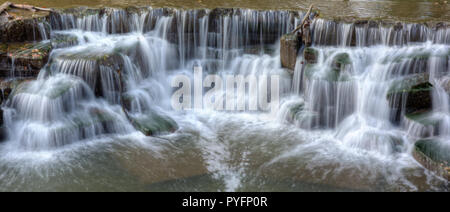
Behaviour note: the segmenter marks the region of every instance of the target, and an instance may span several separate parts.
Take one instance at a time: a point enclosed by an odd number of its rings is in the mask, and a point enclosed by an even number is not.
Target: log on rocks
[[[0,6],[0,15],[4,12],[9,8],[21,9],[28,10],[32,12],[41,11],[47,11],[49,12],[53,10],[51,9],[46,8],[31,6],[33,5],[19,4],[15,4],[10,2],[6,2],[1,5]]]

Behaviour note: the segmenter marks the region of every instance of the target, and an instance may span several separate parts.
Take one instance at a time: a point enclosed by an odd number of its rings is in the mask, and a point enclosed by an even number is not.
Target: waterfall
[[[380,182],[389,185],[401,182],[397,190],[435,189],[436,180],[419,168],[410,153],[415,141],[423,138],[434,137],[447,142],[450,137],[450,46],[450,30],[443,24],[386,23],[381,21],[366,21],[346,22],[316,18],[311,25],[312,47],[300,47],[294,71],[283,68],[280,61],[280,37],[292,31],[305,15],[296,11],[263,11],[247,9],[178,9],[145,7],[139,8],[131,7],[124,9],[107,8],[97,9],[83,8],[69,9],[52,12],[46,23],[39,24],[43,39],[53,41],[57,38],[64,41],[54,45],[48,61],[36,79],[20,83],[2,105],[4,125],[7,129],[8,139],[0,147],[12,152],[53,153],[66,149],[71,150],[104,140],[113,141],[105,152],[107,160],[117,151],[124,155],[113,167],[126,165],[133,171],[143,172],[146,177],[154,177],[153,170],[174,162],[181,163],[167,169],[168,176],[183,175],[182,180],[195,176],[221,180],[222,190],[238,190],[241,185],[262,176],[279,177],[278,172],[283,166],[283,171],[316,184],[322,177],[332,184],[344,177],[345,186],[351,186],[354,179],[373,190]],[[183,85],[197,81],[195,69],[202,67],[202,83],[200,87],[190,86],[188,91],[198,91],[216,102],[227,97],[226,88],[249,91],[236,94],[229,105],[228,99],[217,112],[205,106],[212,102],[199,102],[206,109],[178,111],[171,107],[172,95]],[[281,102],[275,117],[266,111],[263,104],[253,105],[262,96],[266,102]],[[200,166],[201,173],[176,173],[183,164]],[[147,167],[130,165],[129,157],[141,157]],[[437,126],[415,120],[416,115],[438,122]],[[228,79],[235,76],[233,83],[225,81],[211,83],[210,78]],[[187,80],[173,87],[173,80],[181,75]],[[273,79],[279,80],[279,96],[269,85],[275,84]],[[132,149],[143,147],[147,149],[142,153]],[[192,97],[184,94],[179,100],[186,100]],[[288,166],[278,164],[288,159]],[[265,183],[271,179],[258,178]],[[4,164],[0,155],[0,169]],[[410,99],[421,99],[418,103]],[[414,179],[422,184],[416,185]]]
[[[440,83],[435,78],[442,80],[442,73],[448,73],[448,45],[436,44],[430,42],[405,46],[381,46],[350,48],[322,47],[315,48],[318,58],[316,64],[303,65],[303,55],[299,56],[293,80],[293,92],[302,95],[305,102],[301,113],[309,113],[309,116],[298,116],[296,120],[298,126],[308,129],[320,128],[335,129],[335,137],[348,146],[374,151],[385,155],[389,155],[396,151],[402,151],[407,150],[403,132],[395,127],[397,114],[393,117],[392,104],[396,104],[399,111],[404,114],[407,109],[404,100],[407,96],[390,95],[393,91],[411,78],[417,81],[417,77],[431,72],[430,80],[435,86],[433,97],[434,113],[448,114],[448,94],[441,88]],[[407,126],[409,134],[427,134],[410,122]],[[443,118],[440,131],[444,133],[448,131],[447,119]],[[403,119],[405,123],[411,121]]]

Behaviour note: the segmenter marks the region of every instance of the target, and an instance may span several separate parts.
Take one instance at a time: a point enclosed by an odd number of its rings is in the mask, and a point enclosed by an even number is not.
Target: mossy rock
[[[415,147],[413,155],[417,161],[423,165],[426,168],[434,172],[438,175],[445,178],[445,179],[450,180],[450,146],[448,142],[443,140],[435,139],[423,139],[425,140],[420,140],[415,143]]]
[[[178,129],[178,126],[176,122],[168,116],[156,114],[156,112],[151,112],[151,113],[137,117],[130,117],[130,119],[133,125],[136,129],[140,131],[147,136],[150,136],[162,133],[169,132],[173,132]]]
[[[318,50],[311,47],[307,47],[306,49],[305,47],[303,54],[304,60],[305,60],[307,64],[313,64],[317,63],[318,55]]]
[[[426,111],[424,112],[420,111],[418,112],[407,114],[405,116],[406,118],[415,122],[417,122],[425,126],[437,126],[439,123],[439,119],[437,119],[434,117],[433,117],[431,112]]]
[[[7,100],[11,95],[16,88],[22,83],[24,82],[28,82],[32,80],[34,80],[34,78],[15,78],[6,80],[0,82],[0,104]]]
[[[282,67],[287,68],[293,70],[295,69],[296,61],[298,54],[299,49],[301,45],[301,43],[298,37],[295,33],[289,33],[291,34],[286,34],[281,37],[280,42],[280,56]]]
[[[52,84],[48,84],[46,80],[45,83],[41,83],[42,81],[23,80],[17,85],[13,91],[10,96],[13,97],[21,93],[32,93],[46,97],[50,99],[54,99],[59,98],[65,95],[69,90],[74,89],[78,86],[82,86],[81,85],[77,78],[68,78],[66,79],[52,82]],[[38,85],[39,90],[37,93],[35,85]],[[47,89],[50,87],[51,85],[51,89]]]
[[[333,68],[340,70],[347,65],[349,65],[351,64],[351,60],[349,55],[347,54],[349,53],[341,53],[337,55],[333,58]]]
[[[429,82],[429,74],[427,73],[421,73],[417,74],[412,74],[393,81],[388,91],[388,94],[390,94],[398,92],[406,92],[411,89],[415,87],[420,89],[421,88],[430,88],[430,84],[432,88],[432,86]]]
[[[429,74],[416,74],[405,78],[394,81],[389,89],[386,97],[389,102],[389,105],[391,109],[391,120],[394,124],[398,124],[400,122],[402,114],[410,114],[422,111],[428,111],[432,109],[432,95],[433,85],[428,82]]]
[[[321,80],[325,80],[331,82],[341,82],[350,81],[351,79],[350,75],[347,74],[340,71],[342,70],[334,68],[329,68],[326,70],[318,70],[318,69],[315,65],[311,64],[306,64],[305,69],[305,76],[309,79]]]

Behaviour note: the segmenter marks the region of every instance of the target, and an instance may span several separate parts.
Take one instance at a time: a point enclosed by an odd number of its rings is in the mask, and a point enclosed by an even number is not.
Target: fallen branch
[[[1,5],[0,6],[0,16],[3,12],[7,12],[6,10],[9,8],[22,9],[27,10],[32,12],[41,11],[52,11],[52,9],[37,7],[31,5],[21,4],[15,4],[10,2],[6,2]]]
[[[311,4],[308,10],[299,26],[290,33],[294,33],[296,32],[302,28],[306,20],[309,18],[309,14],[311,13],[313,6],[313,4]]]
[[[37,7],[31,5],[19,4],[11,4],[10,6],[11,8],[24,9],[34,12],[39,11],[45,11],[49,12],[53,10],[52,9]]]

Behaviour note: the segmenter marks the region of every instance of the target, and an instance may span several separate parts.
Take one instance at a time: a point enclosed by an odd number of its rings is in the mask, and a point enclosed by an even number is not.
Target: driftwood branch
[[[292,31],[292,33],[294,33],[301,29],[302,29],[303,26],[306,20],[308,19],[313,7],[313,4],[311,4],[308,10],[299,26]]]
[[[21,4],[15,4],[10,2],[6,2],[1,5],[0,6],[0,16],[3,12],[7,12],[6,10],[10,8],[21,9],[27,10],[32,12],[41,11],[52,11],[52,9],[37,7],[31,5]]]

